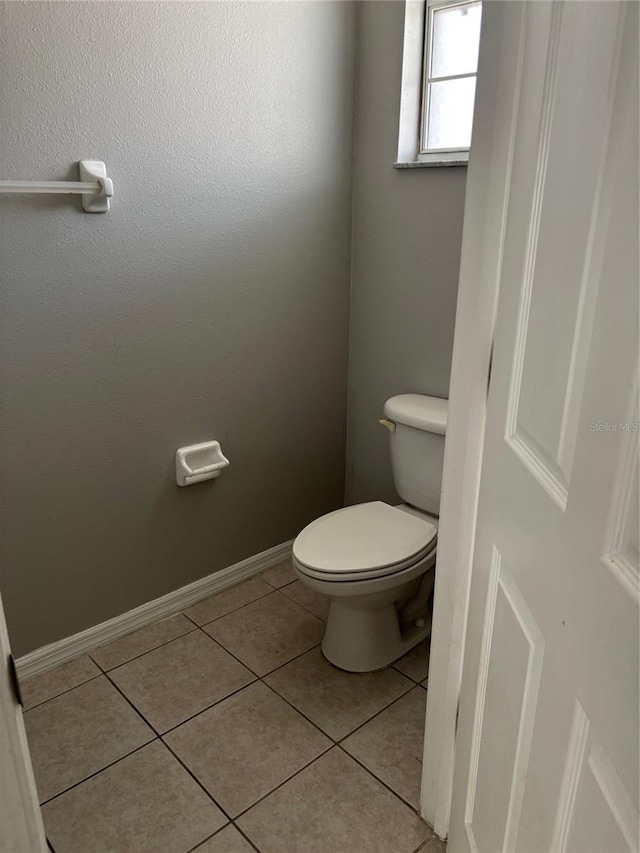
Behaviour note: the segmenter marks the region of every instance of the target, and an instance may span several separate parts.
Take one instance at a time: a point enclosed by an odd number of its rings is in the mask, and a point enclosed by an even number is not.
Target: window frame
[[[423,149],[423,141],[426,141],[425,101],[428,96],[428,80],[441,78],[429,78],[428,73],[433,26],[431,22],[434,12],[442,8],[468,5],[478,0],[405,0],[405,13],[398,146],[395,168],[403,169],[421,167],[445,167],[468,166],[469,148]],[[477,72],[451,76],[464,77],[477,76]]]
[[[445,154],[458,154],[466,152],[468,158],[469,147],[449,147],[440,149],[427,147],[429,114],[430,88],[430,83],[459,79],[477,78],[477,66],[475,71],[462,74],[433,77],[430,74],[433,49],[433,40],[434,30],[433,23],[435,13],[440,10],[473,5],[483,0],[425,0],[426,4],[425,13],[425,24],[423,48],[422,86],[418,149],[418,155]]]

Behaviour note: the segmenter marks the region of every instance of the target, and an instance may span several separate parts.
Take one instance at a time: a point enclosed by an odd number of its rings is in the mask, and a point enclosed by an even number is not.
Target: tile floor
[[[359,853],[444,853],[444,845],[416,815],[419,798],[429,646],[422,644],[385,671],[355,676],[331,667],[319,652],[328,602],[299,583],[288,561],[250,580],[23,683],[25,720],[48,839],[54,853]]]

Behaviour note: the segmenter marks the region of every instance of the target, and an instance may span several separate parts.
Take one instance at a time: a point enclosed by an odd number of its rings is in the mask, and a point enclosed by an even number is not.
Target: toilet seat
[[[437,535],[436,527],[427,520],[382,502],[376,501],[340,509],[313,521],[297,537],[293,546],[293,557],[300,571],[313,577],[333,581],[374,578],[396,573],[420,561],[434,549]]]

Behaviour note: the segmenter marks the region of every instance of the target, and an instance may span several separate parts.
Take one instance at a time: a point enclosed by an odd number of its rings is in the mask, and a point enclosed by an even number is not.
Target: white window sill
[[[396,162],[393,164],[395,169],[410,169],[452,167],[468,167],[468,159],[455,160],[447,159],[445,160],[414,161],[404,162]]]

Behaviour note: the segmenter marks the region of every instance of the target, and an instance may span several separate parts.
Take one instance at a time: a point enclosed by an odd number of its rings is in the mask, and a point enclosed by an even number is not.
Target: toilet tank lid
[[[384,413],[385,417],[397,423],[430,432],[444,435],[446,433],[448,406],[448,400],[420,394],[401,394],[387,400],[384,406]]]

